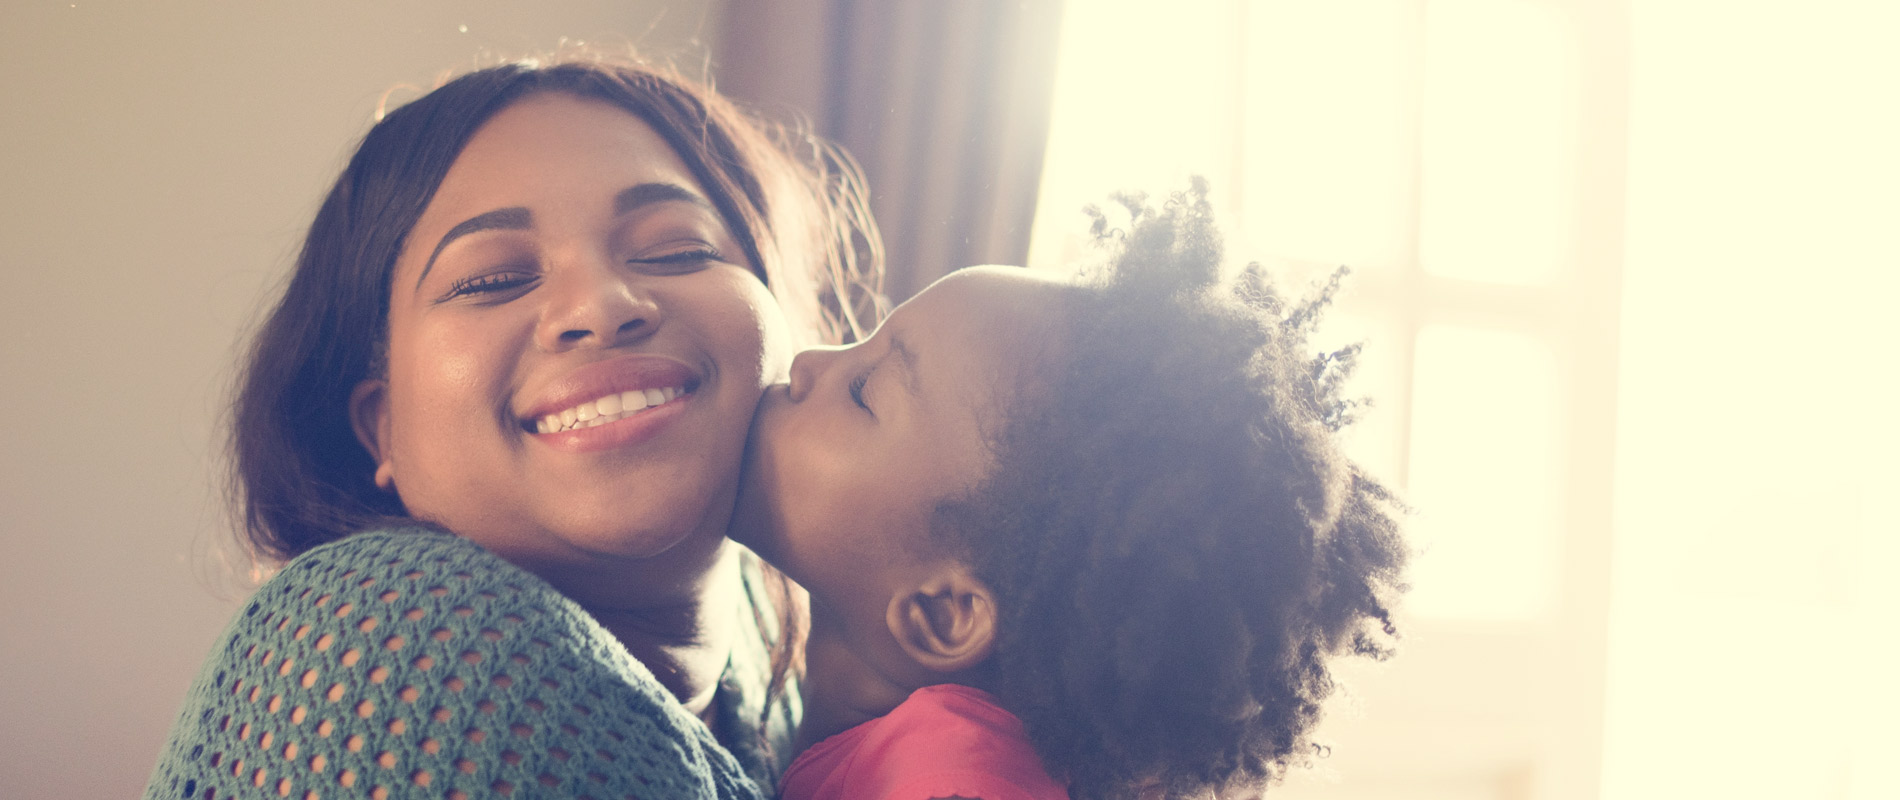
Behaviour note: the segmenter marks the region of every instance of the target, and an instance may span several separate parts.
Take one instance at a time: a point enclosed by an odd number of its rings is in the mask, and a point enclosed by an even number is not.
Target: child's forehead
[[[898,310],[894,318],[899,335],[911,340],[920,337],[990,350],[999,345],[1006,351],[1047,341],[1054,325],[1065,316],[1064,295],[1076,287],[1064,278],[1020,268],[1006,267],[972,267],[954,272],[933,284]]]
[[[938,280],[905,305],[915,308],[916,315],[945,316],[1032,326],[1036,321],[1049,319],[1060,313],[1057,299],[1076,285],[1067,277],[1016,267],[980,266],[960,269]]]
[[[1019,268],[977,267],[957,271],[933,284],[898,310],[888,325],[891,343],[910,352],[923,383],[931,385],[938,398],[953,394],[995,412],[994,402],[1007,402],[1044,370],[1058,340],[1055,334],[1068,312],[1064,296],[1077,289],[1068,279]]]

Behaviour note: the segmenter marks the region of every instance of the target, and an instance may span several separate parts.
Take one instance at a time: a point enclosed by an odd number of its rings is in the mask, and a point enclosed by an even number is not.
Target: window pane
[[[1063,16],[1049,134],[1029,259],[1032,266],[1057,266],[1080,255],[1087,223],[1080,210],[1088,203],[1102,204],[1110,191],[1139,190],[1155,195],[1185,188],[1189,174],[1207,175],[1217,212],[1231,213],[1240,180],[1232,177],[1237,146],[1240,38],[1208,33],[1233,30],[1239,7],[1226,1],[1165,5],[1142,0],[1102,0]]]
[[[1416,0],[1273,0],[1248,4],[1244,170],[1245,231],[1254,251],[1360,268],[1393,268],[1411,257],[1416,139],[1415,69],[1418,37]]]
[[[1552,593],[1557,525],[1560,402],[1554,359],[1546,346],[1522,334],[1451,326],[1428,326],[1421,331],[1415,347],[1412,435],[1408,498],[1419,511],[1414,528],[1424,552],[1417,563],[1410,606],[1421,614],[1461,618],[1526,619],[1541,615]]]
[[[1572,33],[1548,4],[1533,0],[1434,0],[1429,7],[1422,137],[1420,259],[1425,271],[1445,277],[1498,283],[1531,284],[1550,281],[1562,265],[1570,244],[1574,206],[1578,91]]]

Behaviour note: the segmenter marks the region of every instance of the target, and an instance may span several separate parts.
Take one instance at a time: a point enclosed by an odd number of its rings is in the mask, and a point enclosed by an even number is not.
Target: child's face
[[[754,421],[732,534],[812,591],[815,604],[863,605],[881,615],[889,587],[938,562],[928,541],[930,516],[941,501],[973,487],[988,472],[990,435],[995,432],[1018,384],[1030,379],[1063,283],[1016,268],[972,268],[949,275],[898,308],[871,338],[854,346],[806,351],[794,358],[789,385],[769,388]]]

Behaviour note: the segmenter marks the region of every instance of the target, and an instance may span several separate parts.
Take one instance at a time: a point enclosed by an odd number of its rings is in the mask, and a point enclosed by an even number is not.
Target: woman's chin
[[[618,527],[555,524],[546,526],[516,525],[497,530],[474,525],[464,529],[450,528],[503,558],[560,586],[563,573],[577,575],[607,570],[676,570],[685,562],[714,557],[724,537],[710,526]]]
[[[716,552],[725,540],[722,529],[712,526],[703,525],[657,530],[648,529],[617,531],[579,532],[563,538],[577,550],[588,555],[617,562],[668,561],[708,557]]]

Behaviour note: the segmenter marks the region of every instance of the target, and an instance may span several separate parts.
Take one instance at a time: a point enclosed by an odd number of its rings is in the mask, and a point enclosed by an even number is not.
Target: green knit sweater
[[[146,798],[517,798],[761,798],[769,795],[777,767],[756,742],[785,736],[795,708],[776,715],[769,738],[758,733],[764,678],[763,644],[738,649],[721,685],[720,721],[740,758],[729,752],[587,613],[538,578],[462,539],[427,530],[364,532],[301,554],[261,588],[224,634],[195,682],[146,791]]]

